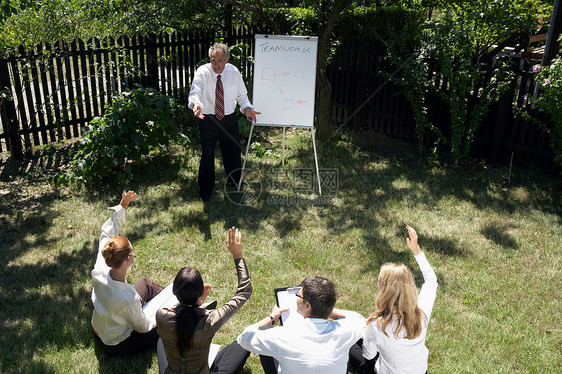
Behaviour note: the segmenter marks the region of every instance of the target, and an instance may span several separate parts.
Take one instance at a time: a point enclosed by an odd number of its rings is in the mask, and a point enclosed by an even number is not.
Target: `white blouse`
[[[101,252],[106,243],[110,238],[119,235],[120,223],[125,221],[125,209],[120,205],[111,208],[116,212],[102,225],[96,262],[91,274],[93,283],[92,298],[94,309],[91,323],[95,331],[104,344],[112,346],[120,343],[130,336],[133,330],[142,333],[148,332],[156,326],[155,318],[149,319],[142,313],[142,300],[133,286],[127,283],[113,280],[109,274],[110,268],[105,262]]]

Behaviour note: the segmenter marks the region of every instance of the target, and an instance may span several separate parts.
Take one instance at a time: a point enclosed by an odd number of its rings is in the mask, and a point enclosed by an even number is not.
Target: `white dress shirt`
[[[365,320],[360,314],[350,311],[344,311],[345,318],[338,319],[333,321],[316,318],[309,318],[298,320],[291,324],[278,327],[262,329],[258,328],[256,324],[247,327],[237,339],[238,343],[245,349],[254,353],[273,357],[279,361],[278,373],[294,374],[298,373],[315,374],[342,374],[346,373],[349,354],[349,348],[361,338],[364,331]]]
[[[142,313],[142,300],[133,286],[127,283],[113,280],[109,273],[111,268],[106,264],[101,251],[110,238],[119,235],[120,223],[125,221],[125,209],[120,205],[111,208],[115,210],[112,216],[102,225],[96,262],[91,274],[93,283],[92,298],[94,309],[91,323],[95,331],[104,344],[112,346],[120,343],[130,336],[133,330],[142,333],[148,332],[157,325],[154,317],[150,320]]]
[[[199,67],[196,72],[193,80],[188,98],[188,107],[192,109],[195,102],[201,106],[203,115],[211,114],[215,115],[215,93],[218,74],[213,71],[210,62]],[[240,106],[240,110],[243,114],[245,108],[254,108],[248,98],[246,88],[241,73],[234,65],[227,63],[222,73],[220,74],[223,85],[224,97],[224,114],[228,115],[234,112],[237,102]]]
[[[375,319],[366,327],[363,345],[363,356],[367,359],[373,359],[378,351],[380,354],[375,366],[377,373],[381,374],[396,373],[401,373],[422,374],[426,372],[428,367],[428,357],[429,351],[425,345],[425,341],[427,332],[427,323],[424,323],[421,334],[417,338],[409,340],[401,337],[404,334],[400,332],[397,339],[394,335],[394,331],[396,324],[394,321],[390,323],[386,330],[388,337],[379,329]],[[421,288],[418,298],[418,305],[427,317],[427,322],[429,321],[436,296],[437,286],[438,288],[437,278],[424,253],[422,252],[415,257],[424,278],[424,283]]]

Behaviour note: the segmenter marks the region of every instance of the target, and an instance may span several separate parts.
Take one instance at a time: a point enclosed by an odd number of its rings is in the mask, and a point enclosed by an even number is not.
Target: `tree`
[[[481,0],[451,5],[433,24],[430,33],[431,42],[426,53],[437,61],[441,74],[447,82],[447,91],[430,86],[450,107],[450,136],[449,143],[454,160],[459,161],[468,157],[476,133],[491,106],[508,88],[513,76],[507,61],[493,59],[499,51],[497,46],[505,45],[512,35],[529,34],[537,11],[530,0],[511,0],[492,2]]]

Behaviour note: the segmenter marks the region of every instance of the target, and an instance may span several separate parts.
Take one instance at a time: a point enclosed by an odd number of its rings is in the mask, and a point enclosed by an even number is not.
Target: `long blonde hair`
[[[418,294],[413,277],[409,269],[404,264],[389,263],[382,265],[378,280],[379,293],[376,299],[376,303],[377,311],[370,314],[366,324],[368,325],[374,320],[381,331],[387,336],[386,328],[395,318],[396,324],[393,334],[395,338],[415,339],[421,334],[423,327],[423,323],[427,323],[427,318],[425,314],[417,305]],[[399,333],[404,332],[403,336],[399,337]]]

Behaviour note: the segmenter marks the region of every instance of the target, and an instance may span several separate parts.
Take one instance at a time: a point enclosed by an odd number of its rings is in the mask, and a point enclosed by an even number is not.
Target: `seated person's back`
[[[267,328],[274,322],[278,320],[283,310],[275,307],[271,315],[261,321],[246,328],[238,338],[240,345],[251,352],[261,354],[262,364],[266,373],[275,373],[269,361],[271,357],[278,361],[279,373],[296,373],[317,374],[345,373],[347,369],[347,364],[350,347],[361,337],[365,324],[364,318],[356,312],[334,309],[336,298],[335,285],[324,277],[308,277],[303,281],[301,290],[297,293],[297,312],[305,318],[281,327]]]

